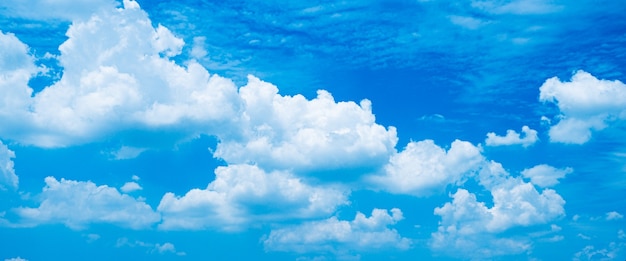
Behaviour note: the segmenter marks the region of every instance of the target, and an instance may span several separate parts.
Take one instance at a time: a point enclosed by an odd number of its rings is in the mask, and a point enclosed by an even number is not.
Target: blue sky
[[[123,259],[178,260],[624,260],[626,256],[626,138],[625,5],[619,1],[497,0],[329,1],[118,1],[110,0],[52,1],[37,0],[0,2],[0,239],[0,260],[100,260]]]

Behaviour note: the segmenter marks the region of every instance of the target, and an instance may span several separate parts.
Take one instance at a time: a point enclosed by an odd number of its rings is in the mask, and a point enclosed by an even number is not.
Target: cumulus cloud
[[[19,180],[17,175],[15,174],[13,158],[15,158],[15,153],[12,151],[0,140],[0,189],[6,189],[5,186],[12,188],[17,188]]]
[[[626,85],[618,80],[612,81],[598,79],[586,72],[582,71],[577,71],[572,77],[569,82],[563,82],[556,77],[548,79],[540,88],[540,101],[547,102],[556,104],[560,110],[559,121],[554,125],[550,127],[549,133],[551,141],[556,142],[576,144],[582,144],[590,140],[592,136],[592,131],[599,131],[609,126],[614,122],[626,119]]]
[[[513,130],[507,130],[506,136],[499,136],[492,132],[488,133],[486,138],[485,143],[488,146],[516,145],[521,145],[527,147],[534,144],[538,139],[537,131],[529,128],[528,126],[523,126],[522,129],[523,136]]]
[[[122,192],[127,193],[143,189],[138,183],[134,182],[126,182],[120,189]]]
[[[152,210],[150,206],[126,194],[120,194],[117,189],[105,185],[97,186],[94,182],[86,181],[58,180],[53,177],[46,177],[45,181],[46,185],[39,196],[42,200],[39,206],[35,208],[25,207],[15,208],[15,212],[20,218],[16,224],[18,226],[35,226],[41,224],[61,223],[73,229],[83,229],[88,225],[94,223],[108,223],[135,229],[148,228],[160,220],[160,215]]]
[[[298,225],[272,230],[263,242],[266,250],[271,251],[291,251],[301,253],[335,253],[348,251],[367,251],[392,248],[403,250],[411,247],[411,241],[407,238],[401,237],[396,230],[388,227],[403,219],[403,215],[400,209],[395,208],[390,211],[382,209],[374,209],[370,217],[366,217],[363,213],[358,212],[352,221],[339,220],[336,216],[324,220],[308,222]]]
[[[438,146],[431,140],[425,140],[417,142],[411,142],[406,146],[404,150],[391,156],[388,163],[385,167],[383,175],[376,175],[368,177],[371,182],[391,193],[404,194],[408,194],[418,196],[427,196],[439,191],[443,191],[448,185],[456,184],[462,182],[468,174],[478,169],[484,159],[479,148],[467,142],[457,140],[452,143],[448,151]]]
[[[459,189],[451,196],[453,200],[434,210],[435,215],[441,216],[438,231],[432,234],[430,245],[434,251],[456,256],[475,255],[476,258],[486,258],[501,255],[523,253],[530,249],[529,240],[524,238],[511,238],[501,237],[499,234],[514,227],[544,224],[564,215],[564,207],[565,201],[554,190],[545,189],[540,192],[536,190],[533,184],[524,182],[519,178],[512,177],[497,163],[491,162],[479,173],[479,183],[489,191],[492,197],[493,207],[488,207],[486,203],[478,201],[476,195],[464,189]]]
[[[108,133],[131,128],[147,130],[165,126],[188,133],[198,133],[237,118],[240,102],[236,87],[232,81],[209,73],[198,63],[190,61],[183,67],[171,61],[171,57],[181,53],[184,42],[175,36],[166,28],[160,25],[154,28],[146,13],[139,8],[137,2],[125,1],[124,7],[98,12],[85,21],[75,21],[66,32],[68,38],[59,48],[58,62],[64,69],[63,77],[57,82],[31,97],[32,90],[27,85],[29,78],[36,70],[25,45],[11,35],[1,34],[2,56],[15,60],[14,65],[4,65],[0,74],[9,81],[0,82],[0,93],[7,102],[1,103],[3,112],[0,116],[4,123],[0,130],[0,135],[24,143],[47,147],[64,146],[92,141]]]
[[[159,225],[159,229],[199,229],[210,228],[226,230],[237,230],[249,225],[250,222],[264,222],[298,218],[312,218],[328,215],[334,212],[337,206],[347,203],[347,194],[344,190],[330,186],[316,187],[307,184],[289,172],[275,171],[268,173],[256,166],[243,164],[218,167],[215,171],[216,178],[204,189],[195,189],[191,190],[181,197],[170,193],[164,195],[157,209],[163,216],[163,222]]]
[[[318,91],[316,99],[308,100],[303,95],[285,96],[278,94],[278,87],[249,75],[247,85],[240,88],[239,92],[245,106],[239,131],[237,137],[224,137],[218,145],[214,155],[230,163],[250,163],[272,169],[293,169],[297,170],[375,167],[382,165],[393,151],[397,140],[396,130],[392,126],[388,129],[376,123],[371,110],[371,102],[365,99],[359,104],[352,102],[336,102],[330,93],[322,90]]]
[[[528,169],[523,170],[521,174],[526,178],[530,179],[532,183],[542,187],[548,187],[553,186],[559,183],[558,179],[564,178],[568,174],[572,173],[574,169],[570,168],[558,169],[554,167],[545,164],[541,164]]]
[[[611,212],[606,213],[606,220],[618,220],[623,218],[623,215],[615,211],[611,211]]]

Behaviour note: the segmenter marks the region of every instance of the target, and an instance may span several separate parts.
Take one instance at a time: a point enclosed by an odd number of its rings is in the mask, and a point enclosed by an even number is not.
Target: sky
[[[7,0],[0,5],[0,260],[547,260],[626,260],[626,47],[626,4],[620,1],[548,0],[479,0],[299,1]]]

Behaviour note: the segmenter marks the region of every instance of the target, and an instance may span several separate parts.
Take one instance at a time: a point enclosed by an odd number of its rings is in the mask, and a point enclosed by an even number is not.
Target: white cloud
[[[102,237],[98,234],[95,234],[91,233],[86,235],[87,241],[89,243],[91,243],[96,241]]]
[[[5,186],[16,189],[18,186],[19,181],[18,177],[15,173],[13,158],[15,158],[15,153],[12,151],[0,140],[0,189],[6,189]]]
[[[127,146],[122,146],[116,151],[111,152],[111,156],[113,156],[113,159],[119,160],[132,159],[138,157],[139,155],[147,150],[147,148],[142,148]]]
[[[124,237],[118,239],[116,243],[116,247],[132,247],[130,248],[138,247],[147,248],[149,253],[166,254],[175,254],[181,256],[187,255],[186,253],[181,251],[177,251],[175,245],[169,242],[162,243],[164,244],[156,243],[157,244],[136,240],[133,242],[128,239],[129,238]]]
[[[618,220],[623,218],[623,215],[615,211],[611,211],[606,213],[606,220]]]
[[[106,134],[130,128],[148,131],[163,126],[189,134],[209,131],[213,134],[226,127],[228,121],[239,118],[239,107],[241,103],[236,87],[232,81],[209,73],[198,63],[190,61],[183,68],[169,59],[180,53],[184,42],[162,26],[153,27],[146,13],[139,8],[135,2],[125,1],[126,8],[115,9],[99,12],[86,21],[74,21],[66,33],[68,38],[59,48],[61,53],[58,57],[60,64],[64,69],[63,77],[53,85],[46,88],[31,98],[32,91],[27,84],[30,77],[36,70],[24,44],[11,35],[2,34],[0,43],[5,51],[0,52],[7,60],[15,60],[14,65],[2,67],[1,78],[10,80],[0,84],[12,87],[0,88],[0,94],[10,102],[5,103],[0,118],[5,123],[0,130],[0,135],[23,143],[46,147],[64,146],[92,141]]]
[[[540,88],[540,101],[555,103],[558,107],[561,113],[559,122],[551,127],[549,133],[551,141],[564,143],[581,144],[586,142],[592,137],[592,131],[598,131],[604,129],[616,120],[622,120],[626,119],[626,85],[619,81],[600,80],[588,73],[583,71],[577,71],[572,77],[570,82],[562,82],[556,77],[548,79]]]
[[[598,250],[595,246],[589,245],[585,246],[582,250],[574,254],[573,261],[590,260],[614,260],[623,253],[626,248],[626,243],[622,242],[612,242],[606,247]]]
[[[272,230],[263,243],[266,250],[273,251],[291,251],[301,253],[313,252],[316,253],[326,253],[324,252],[336,253],[348,250],[357,251],[367,251],[392,248],[404,250],[411,246],[411,240],[400,236],[396,230],[388,227],[395,224],[403,218],[401,210],[395,208],[390,211],[379,209],[374,209],[370,217],[366,217],[363,213],[358,212],[353,221],[348,221],[340,220],[334,217],[319,221],[305,222],[307,223]]]
[[[237,230],[247,226],[266,222],[297,218],[312,218],[328,215],[334,212],[337,206],[347,203],[346,191],[331,186],[317,187],[306,184],[300,179],[295,177],[290,173],[277,171],[267,173],[258,167],[251,165],[231,165],[224,167],[218,167],[215,171],[216,179],[205,189],[195,189],[191,190],[181,197],[168,193],[164,195],[157,209],[163,214],[163,222],[159,225],[159,229],[197,229],[212,228],[226,230]]]
[[[524,137],[522,139],[521,135],[513,130],[507,130],[506,136],[499,136],[492,132],[488,133],[485,143],[488,146],[517,145],[521,145],[527,147],[534,144],[538,139],[537,131],[529,128],[528,126],[522,126],[522,132]]]
[[[523,170],[521,174],[526,178],[530,179],[532,183],[542,187],[548,187],[553,186],[559,183],[558,179],[564,178],[567,174],[571,174],[574,170],[572,168],[558,169],[554,167],[545,164],[541,164],[528,169]]]
[[[165,254],[170,253],[182,256],[186,255],[186,253],[177,251],[175,245],[169,242],[165,242],[167,243],[161,244],[157,243],[154,247],[153,252],[155,252],[161,254]]]
[[[138,183],[134,182],[126,182],[120,189],[122,192],[127,193],[143,189]]]
[[[448,255],[465,257],[469,255],[473,258],[488,258],[494,256],[523,253],[530,249],[529,239],[523,238],[511,238],[501,237],[500,233],[512,228],[522,226],[529,226],[546,223],[563,216],[565,212],[563,206],[565,202],[554,190],[545,189],[539,193],[531,183],[524,182],[519,178],[511,177],[498,163],[492,162],[483,168],[478,176],[480,184],[490,191],[492,197],[493,207],[488,207],[486,203],[478,201],[476,195],[464,189],[458,189],[456,193],[452,195],[453,201],[435,209],[434,214],[441,216],[438,231],[432,234],[430,245],[434,251],[444,253]]]
[[[410,142],[403,151],[392,156],[386,166],[383,174],[367,177],[371,182],[382,188],[392,193],[407,194],[418,196],[427,196],[439,191],[443,191],[448,185],[456,184],[462,182],[466,176],[480,167],[481,163],[484,159],[481,154],[480,148],[473,145],[471,143],[457,140],[452,143],[450,149],[447,151],[436,145],[431,139],[418,142]]]
[[[104,185],[98,186],[92,182],[76,181],[62,179],[59,181],[52,177],[45,178],[46,185],[39,196],[42,200],[38,208],[21,207],[14,210],[20,219],[15,225],[22,226],[35,226],[41,224],[61,223],[73,229],[83,229],[88,225],[94,223],[109,223],[134,229],[148,228],[160,220],[160,215],[152,210],[149,205],[125,194],[120,194],[117,189]]]
[[[371,110],[371,102],[365,99],[359,104],[352,102],[336,102],[330,93],[320,90],[315,99],[307,100],[303,95],[287,96],[279,95],[277,87],[249,75],[247,85],[238,90],[245,105],[239,132],[227,137],[222,137],[214,155],[230,163],[248,163],[257,164],[263,168],[304,170],[313,169],[328,169],[364,167],[376,168],[385,163],[394,149],[397,139],[395,128],[391,127],[388,129],[376,123]]]

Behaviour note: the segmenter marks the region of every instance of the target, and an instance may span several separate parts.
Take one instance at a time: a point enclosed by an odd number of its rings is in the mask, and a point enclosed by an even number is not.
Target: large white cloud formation
[[[401,209],[394,208],[389,211],[382,209],[374,209],[370,217],[366,217],[363,213],[358,212],[352,221],[339,220],[336,216],[324,220],[308,222],[303,224],[276,229],[271,231],[263,242],[266,250],[273,251],[291,251],[301,253],[338,253],[344,251],[369,251],[392,248],[401,249],[408,249],[411,245],[411,240],[400,236],[396,230],[388,227],[393,225],[404,218]]]
[[[514,227],[544,224],[565,215],[564,207],[565,201],[553,189],[545,189],[539,192],[532,183],[526,183],[518,177],[512,177],[505,171],[499,163],[489,162],[478,174],[479,183],[491,193],[493,207],[488,207],[486,203],[478,201],[476,195],[464,189],[458,189],[456,193],[452,194],[453,201],[435,209],[434,214],[441,216],[438,231],[432,234],[430,245],[433,250],[455,256],[476,255],[471,258],[477,257],[484,258],[501,255],[521,253],[529,250],[531,246],[526,239],[500,237],[500,233]]]
[[[14,163],[12,159],[15,158],[15,153],[12,151],[0,140],[0,189],[5,189],[5,185],[12,188],[17,188],[19,180],[17,175],[15,174]]]
[[[605,80],[601,80],[584,71],[577,71],[572,77],[570,82],[562,82],[556,77],[548,79],[540,88],[540,95],[539,99],[544,102],[556,103],[560,111],[559,122],[550,128],[549,133],[551,141],[556,142],[576,144],[581,144],[586,142],[592,137],[592,131],[598,131],[605,128],[615,121],[620,121],[626,119],[626,85],[618,80],[613,81]]]
[[[124,1],[124,8],[105,10],[96,13],[87,20],[75,20],[66,33],[68,39],[59,48],[60,54],[58,59],[64,70],[63,77],[57,82],[31,97],[32,91],[27,85],[30,77],[37,71],[26,47],[13,36],[4,34],[0,38],[3,60],[13,61],[2,66],[1,78],[6,80],[0,82],[0,93],[3,97],[1,118],[6,123],[0,130],[0,136],[24,143],[47,147],[63,146],[92,141],[106,134],[130,128],[139,129],[152,129],[158,127],[169,127],[190,133],[207,132],[223,128],[225,122],[238,118],[240,102],[236,87],[230,80],[209,73],[200,65],[190,60],[185,67],[175,64],[170,58],[180,53],[184,42],[163,26],[153,27],[145,12],[133,1]]]
[[[245,104],[245,110],[242,116],[239,137],[225,138],[218,144],[215,156],[222,158],[230,163],[252,163],[271,169],[295,169],[299,170],[365,167],[376,167],[384,164],[394,149],[397,139],[395,128],[391,127],[388,129],[376,123],[371,110],[371,102],[365,99],[358,105],[353,102],[335,102],[331,94],[325,91],[318,91],[316,99],[308,100],[301,95],[289,96],[279,96],[277,87],[250,76],[247,85],[238,90]]]
[[[168,193],[164,195],[157,209],[163,216],[163,222],[159,225],[159,229],[204,229],[209,228],[227,230],[238,230],[254,224],[250,222],[260,223],[298,218],[310,218],[326,216],[332,214],[338,205],[347,204],[347,194],[343,189],[330,186],[318,187],[308,185],[298,178],[287,172],[275,171],[268,173],[256,166],[243,164],[218,167],[215,171],[216,178],[204,189],[195,189],[191,190],[181,197]]]
[[[134,229],[142,229],[147,228],[160,221],[160,215],[154,211],[149,205],[126,194],[122,194],[116,189],[105,185],[99,186],[92,182],[76,181],[62,179],[58,180],[53,177],[46,177],[45,181],[46,185],[39,196],[42,201],[37,208],[23,207],[14,209],[15,213],[21,218],[15,225],[20,226],[33,226],[41,224],[60,223],[74,229],[85,229],[89,224],[100,223],[114,224]]]

